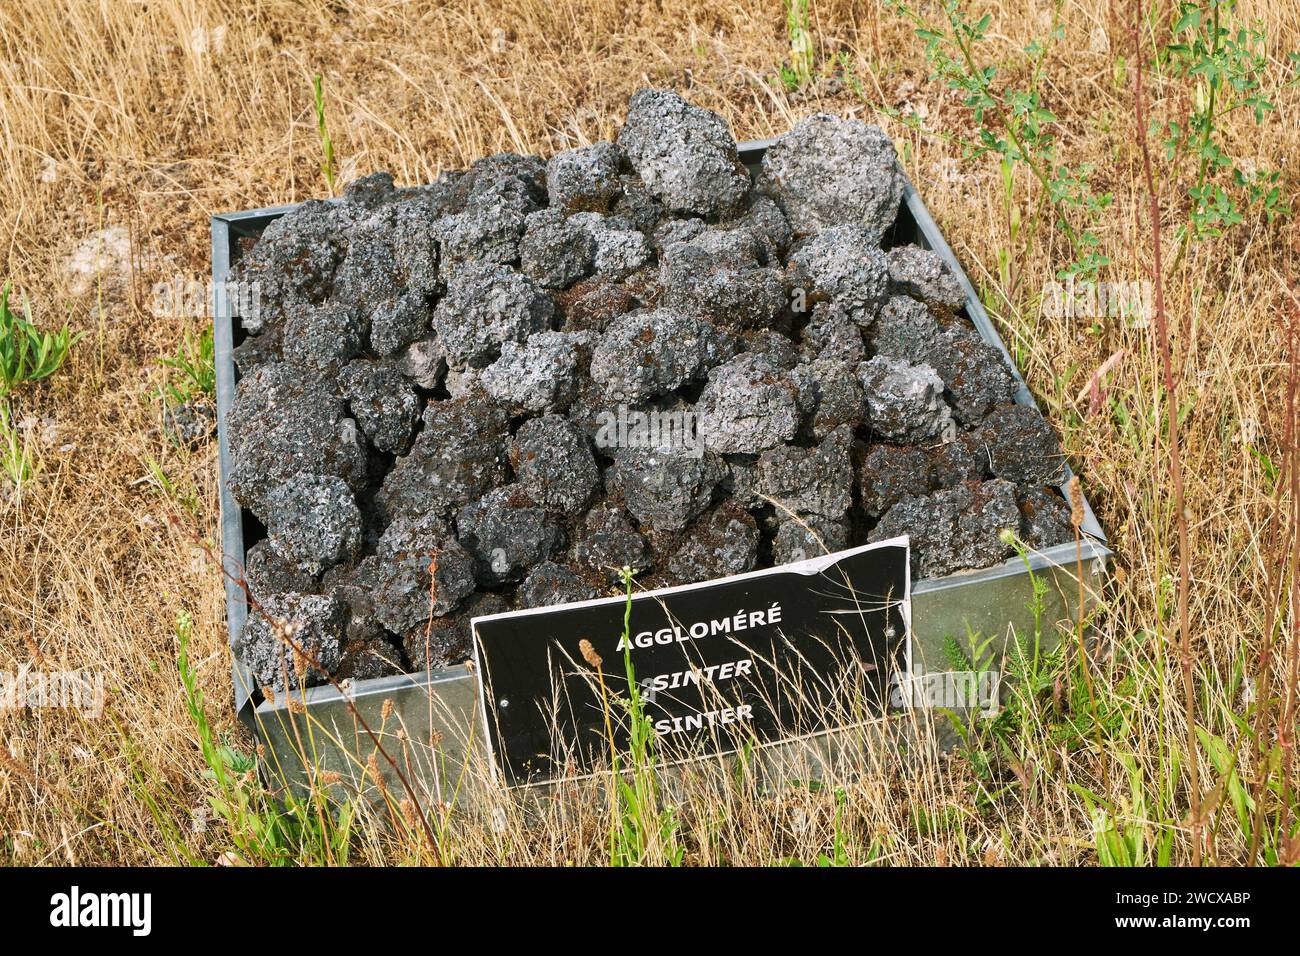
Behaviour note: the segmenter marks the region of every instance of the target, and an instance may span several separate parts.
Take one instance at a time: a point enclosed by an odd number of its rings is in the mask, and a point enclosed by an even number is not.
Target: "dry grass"
[[[206,319],[156,313],[150,292],[156,282],[207,276],[210,214],[322,195],[310,76],[320,71],[342,178],[385,167],[410,184],[503,148],[546,154],[613,134],[631,91],[645,83],[675,88],[727,117],[739,139],[775,135],[815,108],[881,121],[900,144],[910,174],[1021,356],[1027,378],[1060,428],[1121,561],[1100,634],[1107,649],[1097,679],[1132,715],[1123,737],[1105,749],[1064,745],[1037,716],[1020,732],[1002,784],[989,786],[961,756],[920,758],[910,773],[875,743],[845,783],[842,814],[859,862],[877,844],[882,862],[1083,863],[1095,860],[1092,820],[1071,782],[1104,794],[1151,839],[1173,830],[1172,860],[1190,860],[1187,795],[1170,767],[1185,735],[1176,653],[1166,644],[1175,555],[1165,473],[1152,424],[1161,414],[1157,356],[1151,330],[1043,317],[1035,296],[1060,266],[1041,246],[1020,261],[1017,289],[1000,289],[995,258],[1007,241],[996,165],[878,114],[881,105],[923,111],[929,127],[969,135],[973,125],[958,96],[929,80],[920,40],[878,2],[812,2],[813,30],[822,54],[847,53],[864,90],[793,101],[767,79],[786,53],[783,10],[773,1],[732,3],[482,0],[425,8],[388,1],[188,0],[106,4],[91,0],[44,0],[0,9],[0,272],[31,297],[36,315],[87,331],[64,374],[21,396],[16,410],[43,462],[42,474],[0,507],[0,670],[97,668],[108,673],[108,714],[90,722],[40,708],[0,713],[0,860],[18,863],[136,863],[168,858],[173,843],[131,783],[142,766],[182,826],[210,792],[176,675],[176,613],[187,608],[197,621],[192,654],[218,732],[247,747],[225,706],[230,694],[220,574],[199,558],[188,531],[210,541],[217,535],[215,444],[184,457],[161,440],[153,391],[163,375],[155,361]],[[1252,661],[1276,599],[1277,546],[1264,538],[1275,504],[1256,449],[1278,461],[1285,407],[1284,277],[1292,228],[1251,218],[1224,240],[1195,244],[1164,290],[1191,405],[1183,436],[1192,579],[1190,616],[1201,720],[1221,734],[1246,707],[1231,677],[1239,659]],[[1093,162],[1116,203],[1099,230],[1111,280],[1145,279],[1150,261],[1130,80],[1115,79],[1129,36],[1121,6],[1086,0],[1064,4],[1065,39],[1045,61],[1046,96],[1068,132],[1061,146],[1072,163]],[[830,790],[768,796],[734,783],[698,787],[681,811],[688,863],[765,863],[829,851],[836,803]],[[608,836],[599,803],[557,800],[528,826],[513,810],[504,830],[469,816],[448,826],[454,862],[599,862]],[[1300,8],[1248,0],[1242,14],[1267,24],[1276,117],[1260,135],[1242,113],[1225,123],[1231,148],[1292,178],[1300,144],[1300,92],[1280,87],[1285,51],[1300,48]],[[993,15],[993,49],[1011,52],[1045,29],[1046,2],[979,3]],[[213,860],[230,847],[230,834],[216,825],[179,837],[196,858]],[[393,861],[422,854],[368,827],[357,855]],[[1135,805],[1124,753],[1148,790],[1176,796],[1164,819]],[[107,228],[101,271],[87,276],[67,268],[78,247]],[[1243,836],[1219,818],[1208,859],[1243,861]],[[193,519],[149,475],[150,458],[199,505]],[[1166,214],[1177,220],[1186,177],[1158,169]],[[1108,402],[1090,415],[1085,387],[1094,370],[1123,349],[1102,382]],[[1155,84],[1151,108],[1160,118],[1187,96],[1177,86]],[[790,830],[792,803],[811,824]]]

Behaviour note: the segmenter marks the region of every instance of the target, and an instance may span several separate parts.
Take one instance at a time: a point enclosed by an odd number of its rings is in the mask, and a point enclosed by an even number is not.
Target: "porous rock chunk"
[[[987,476],[987,458],[977,437],[972,432],[957,432],[952,440],[931,442],[922,446],[875,444],[866,449],[857,466],[861,506],[868,516],[876,518],[907,497],[921,496],[940,488],[949,488],[966,481],[981,481]]]
[[[848,530],[844,521],[827,519],[814,515],[796,517],[782,516],[772,543],[772,562],[777,565],[793,563],[835,552],[846,548],[848,543]]]
[[[615,318],[633,311],[645,304],[628,284],[614,281],[602,275],[581,281],[556,296],[557,303],[563,316],[563,331],[589,331],[598,333],[604,331]]]
[[[376,554],[371,553],[354,562],[337,565],[327,570],[321,577],[318,592],[326,594],[334,594],[347,606],[348,616],[345,638],[345,656],[348,645],[375,640],[386,640],[386,633],[374,614],[374,592],[380,560]],[[377,541],[371,544],[372,553]]]
[[[395,194],[395,179],[390,171],[376,171],[353,180],[345,184],[343,191],[343,201],[354,215],[371,213],[386,204]]]
[[[446,513],[475,499],[505,480],[506,446],[509,422],[505,412],[493,403],[475,395],[462,398],[428,403],[423,414],[423,426],[408,453],[398,458],[384,480],[379,500],[387,515],[420,514],[431,511]]]
[[[945,383],[948,399],[957,419],[963,423],[974,424],[998,407],[1011,402],[1017,387],[1001,350],[987,342],[972,329],[958,326],[947,329],[923,359],[936,370]]]
[[[898,446],[883,444],[876,444],[868,448],[859,465],[858,474],[861,506],[869,517],[879,517],[903,500],[928,494],[934,486],[931,456],[926,449],[916,446]]]
[[[765,356],[743,353],[710,371],[708,381],[697,404],[698,426],[706,447],[719,453],[758,453],[785,443],[794,437],[800,422],[799,390],[790,372],[779,370]]]
[[[1021,517],[1020,536],[1032,549],[1040,550],[1075,540],[1069,505],[1055,489],[1034,487],[1020,491],[1019,504]]]
[[[760,253],[759,260],[762,265],[779,266],[793,237],[793,232],[783,213],[772,199],[763,195],[751,194],[748,206],[741,215],[724,223],[725,228],[745,231],[757,242]]]
[[[391,641],[384,637],[374,637],[347,641],[343,646],[336,677],[341,680],[361,681],[396,675],[405,672],[402,653]]]
[[[996,477],[1027,485],[1058,485],[1064,479],[1064,458],[1056,432],[1035,407],[1017,404],[1000,407],[986,418],[975,432],[987,450],[990,470]]]
[[[346,254],[335,275],[331,301],[356,308],[368,319],[373,311],[381,304],[396,298],[404,292],[404,281],[397,253],[386,230],[380,224],[367,221],[352,228]]]
[[[234,294],[231,299],[247,332],[255,334],[282,323],[287,310],[306,304],[320,304],[330,294],[336,272],[345,252],[344,224],[335,204],[311,199],[268,224],[255,246],[237,262],[232,273]]]
[[[987,482],[967,482],[920,497],[906,498],[886,512],[868,538],[873,542],[903,535],[910,536],[913,574],[921,578],[939,577],[958,570],[988,567],[1011,556],[1015,550],[1007,532],[1015,535],[1020,525],[1020,513],[1017,505],[1015,485],[1007,481],[995,479]]]
[[[336,477],[299,472],[272,490],[267,499],[268,510],[267,527],[270,544],[276,552],[296,564],[300,570],[310,575],[318,575],[328,567],[358,557],[362,544],[362,518],[352,493],[346,483]]]
[[[895,441],[914,443],[940,436],[946,436],[954,427],[951,411],[943,398],[943,382],[932,368],[882,356],[877,356],[859,367],[858,374],[862,385],[871,428],[878,436]]]
[[[268,540],[263,539],[248,549],[245,555],[243,574],[244,580],[254,600],[260,602],[275,595],[289,592],[314,593],[318,590],[318,583],[315,576],[302,570],[297,564],[277,551]]]
[[[440,258],[436,222],[444,214],[446,203],[435,194],[402,195],[399,201],[388,201],[377,207],[371,215],[356,226],[355,231],[382,237],[392,250],[398,276],[403,287],[417,294],[428,295],[438,291]]]
[[[803,356],[809,361],[822,360],[833,360],[851,363],[855,367],[867,358],[862,332],[843,309],[829,302],[820,302],[813,307],[808,324],[804,328],[801,336]]]
[[[614,320],[595,346],[591,361],[591,378],[603,387],[606,399],[614,403],[640,404],[655,396],[673,391],[686,383],[701,377],[728,354],[726,341],[709,322],[666,309],[632,313]]]
[[[765,151],[759,188],[776,200],[796,234],[811,235],[837,225],[852,224],[863,228],[872,245],[877,245],[895,221],[903,190],[903,180],[891,139],[878,127],[855,120],[845,120],[826,114],[817,114],[804,119]]]
[[[755,491],[777,503],[777,512],[782,515],[815,515],[829,519],[841,519],[852,505],[853,469],[851,454],[853,439],[851,430],[845,425],[831,432],[816,448],[786,446],[764,452],[758,459],[755,478]]]
[[[409,448],[424,403],[398,369],[391,364],[372,360],[356,360],[344,367],[339,376],[339,383],[351,414],[372,445],[380,451],[404,454]]]
[[[411,343],[405,348],[398,359],[398,367],[401,373],[419,388],[431,391],[437,388],[442,382],[447,370],[445,354],[436,336],[432,335]]]
[[[478,160],[457,184],[457,193],[462,197],[458,210],[438,219],[433,227],[438,239],[441,259],[444,267],[465,263],[502,264],[513,262],[519,258],[519,242],[524,233],[526,217],[540,208],[545,200],[545,167],[537,157],[504,153]]]
[[[564,289],[591,273],[596,263],[597,244],[591,233],[576,222],[565,218],[553,209],[545,209],[529,215],[520,248],[521,271],[542,286],[551,289]]]
[[[567,223],[583,230],[594,245],[592,266],[598,275],[614,280],[626,279],[652,259],[652,250],[644,235],[633,227],[630,222],[617,217],[588,212],[574,214],[568,218]]]
[[[673,242],[663,249],[659,280],[663,304],[687,313],[702,316],[720,324],[742,329],[765,329],[775,324],[788,302],[783,274],[780,270],[759,265],[760,247],[752,235],[744,230],[708,229],[687,240]]]
[[[749,187],[749,176],[739,160],[734,140],[724,120],[715,113],[689,104],[674,92],[643,88],[631,96],[626,120],[617,140],[648,190],[671,211],[707,216],[715,216],[739,207]]]
[[[950,487],[963,481],[984,479],[992,476],[989,469],[989,453],[979,435],[973,431],[958,430],[951,440],[928,444],[924,447],[930,457],[931,469],[935,487]]]
[[[443,617],[455,611],[475,590],[475,560],[456,540],[446,522],[434,513],[415,516],[403,516],[393,520],[380,539],[377,550],[378,559],[374,572],[374,615],[389,632],[403,634],[433,618]]]
[[[533,335],[522,344],[511,341],[502,343],[500,357],[483,371],[479,381],[487,394],[511,411],[535,415],[566,410],[579,388],[579,379],[585,357],[590,354],[592,337],[589,333],[546,332]]]
[[[633,174],[622,174],[619,178],[621,194],[612,205],[610,212],[628,222],[634,228],[647,236],[652,236],[665,214],[664,206],[646,187],[639,177]]]
[[[753,517],[734,504],[725,503],[702,516],[689,526],[680,545],[667,562],[667,569],[674,583],[691,583],[739,574],[753,569],[756,565],[760,535]]]
[[[503,264],[519,259],[519,245],[526,228],[523,214],[502,201],[487,199],[462,212],[442,217],[435,225],[442,260],[447,267],[470,263]]]
[[[250,334],[238,345],[232,349],[231,355],[240,376],[245,376],[258,366],[282,361],[281,347],[283,328],[281,324],[264,329],[260,334]]]
[[[815,439],[820,440],[843,425],[855,427],[866,422],[866,410],[862,385],[858,377],[856,364],[834,359],[819,359],[796,367],[793,373],[802,398],[802,406],[807,414],[811,415],[812,432]]]
[[[355,490],[365,485],[367,470],[367,450],[354,420],[345,417],[343,401],[330,382],[322,381],[320,374],[286,364],[272,363],[256,367],[239,382],[227,419],[233,465],[227,480],[235,499],[265,521],[268,516],[267,497],[275,487],[302,470],[341,477]]]
[[[679,531],[709,506],[714,490],[725,475],[724,465],[716,456],[706,452],[700,456],[678,445],[664,447],[627,447],[619,450],[610,477],[613,485],[621,494],[627,510],[644,526],[663,531]]]
[[[877,354],[912,362],[918,361],[931,349],[942,334],[943,329],[938,320],[923,303],[906,296],[892,296],[880,312],[868,335],[873,351]]]
[[[578,563],[605,576],[611,582],[619,580],[619,571],[624,567],[645,570],[650,566],[651,552],[645,539],[636,528],[624,509],[609,505],[599,505],[587,513],[574,548],[574,556]]]
[[[914,244],[891,248],[887,254],[890,284],[893,290],[917,299],[933,309],[950,314],[960,309],[965,303],[965,292],[956,275],[943,258],[933,251],[923,249]]]
[[[366,323],[357,310],[346,305],[324,304],[319,306],[305,305],[291,309],[286,319],[282,336],[282,354],[286,362],[320,372],[333,372],[363,351],[366,338]]]
[[[449,366],[456,369],[483,368],[498,357],[502,343],[506,341],[523,342],[529,335],[549,328],[554,308],[552,299],[530,279],[506,266],[487,264],[457,266],[447,277],[447,292],[434,310],[433,322]]]
[[[471,621],[475,617],[504,613],[513,609],[513,595],[505,595],[495,592],[475,592],[466,599],[459,613],[431,619],[406,631],[402,637],[402,647],[413,669],[419,671],[465,661],[472,656],[472,638]]]
[[[461,508],[456,517],[458,540],[476,559],[476,576],[480,583],[489,586],[521,580],[530,568],[549,558],[563,543],[563,533],[558,523],[518,485],[506,485],[489,490],[483,497]]]
[[[518,429],[511,443],[510,458],[518,482],[528,496],[548,510],[564,514],[578,514],[587,505],[600,482],[601,476],[587,438],[570,422],[558,414],[528,420]]]
[[[870,328],[888,297],[888,270],[885,256],[863,227],[853,225],[834,226],[799,245],[790,256],[789,265],[792,284],[803,291],[807,304],[829,299],[862,328]]]
[[[546,165],[546,184],[551,205],[569,212],[588,211],[605,212],[623,193],[623,186],[618,177],[623,158],[622,151],[615,143],[601,142],[592,145],[563,151],[554,155]]]
[[[369,330],[371,349],[380,356],[391,356],[400,352],[413,343],[429,336],[432,329],[433,312],[423,294],[410,290],[378,304],[371,313]]]
[[[600,590],[588,580],[566,566],[550,561],[544,561],[532,569],[520,587],[519,594],[521,606],[527,608],[537,608],[595,599],[601,596]]]
[[[342,641],[346,630],[346,607],[336,596],[289,592],[272,595],[259,602],[260,608],[251,608],[235,649],[237,658],[249,669],[254,687],[269,687],[278,692],[322,683],[337,669],[341,656]]]
[[[788,371],[793,369],[800,363],[800,353],[794,341],[780,332],[770,329],[756,329],[743,333],[739,338],[740,351],[761,355],[779,369]]]

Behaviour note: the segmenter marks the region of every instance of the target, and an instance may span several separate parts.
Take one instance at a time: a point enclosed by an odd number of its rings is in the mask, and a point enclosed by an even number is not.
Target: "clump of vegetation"
[[[313,78],[314,107],[321,149],[320,168],[331,191],[335,192],[337,171],[332,140],[327,127],[323,89],[323,78],[321,74],[315,74]]]
[[[159,363],[170,371],[169,379],[159,388],[159,397],[171,408],[199,401],[215,401],[216,382],[215,373],[215,352],[213,331],[209,327],[196,336],[186,332],[173,355],[159,359]]]
[[[38,470],[38,464],[25,436],[20,428],[11,420],[11,413],[7,403],[0,402],[0,471],[16,489],[21,489],[24,483],[34,477]]]
[[[790,46],[789,60],[779,66],[779,74],[782,84],[789,93],[799,90],[813,79],[815,47],[810,23],[809,0],[786,0],[786,28]]]
[[[81,338],[83,333],[74,333],[66,323],[59,331],[41,331],[32,320],[30,305],[24,298],[22,314],[16,312],[10,307],[11,287],[7,281],[0,292],[0,401],[6,398],[14,391],[25,384],[49,378],[63,365],[72,347]]]

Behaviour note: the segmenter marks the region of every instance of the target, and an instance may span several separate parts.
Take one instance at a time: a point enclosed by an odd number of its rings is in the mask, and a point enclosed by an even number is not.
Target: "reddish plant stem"
[[[1154,316],[1167,414],[1167,458],[1178,537],[1177,643],[1181,660],[1185,709],[1187,758],[1189,766],[1190,818],[1193,844],[1193,866],[1200,866],[1203,847],[1194,676],[1189,620],[1190,564],[1189,536],[1181,457],[1177,382],[1174,374],[1168,322],[1164,299],[1161,217],[1148,142],[1148,113],[1144,84],[1144,62],[1140,31],[1144,21],[1142,0],[1138,0],[1132,29],[1135,66],[1135,108],[1137,132],[1150,217],[1153,260],[1152,271]]]

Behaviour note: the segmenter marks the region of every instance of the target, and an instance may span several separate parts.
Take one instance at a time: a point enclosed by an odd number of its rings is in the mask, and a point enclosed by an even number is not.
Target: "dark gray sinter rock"
[[[525,607],[543,607],[567,603],[591,600],[602,596],[600,589],[589,580],[569,568],[551,561],[544,561],[531,570],[519,589],[519,597]]]
[[[310,199],[269,224],[255,247],[241,258],[234,268],[232,277],[237,293],[233,296],[244,330],[256,334],[281,324],[288,310],[297,306],[322,303],[330,293],[335,274],[346,251],[345,225],[335,204]]]
[[[455,267],[447,276],[447,293],[434,310],[433,322],[449,366],[456,369],[484,368],[499,356],[502,343],[507,341],[524,342],[531,334],[547,330],[552,320],[554,305],[550,297],[529,278],[506,266],[490,264],[472,264]]]
[[[688,527],[681,544],[667,561],[667,570],[673,583],[685,584],[744,573],[756,567],[760,534],[754,518],[733,503],[728,502],[700,517]]]
[[[267,531],[270,545],[279,555],[292,562],[304,573],[315,576],[333,565],[356,558],[362,546],[362,517],[351,491],[340,478],[300,472],[275,488],[268,497]]]
[[[508,438],[508,419],[500,408],[485,398],[470,396],[465,398],[430,403],[423,413],[423,426],[407,455],[398,458],[384,480],[379,500],[390,518],[402,514],[449,513],[483,494],[506,479],[506,445]]]
[[[701,377],[733,351],[728,339],[718,333],[711,323],[669,309],[634,313],[615,319],[596,344],[591,361],[591,378],[602,386],[608,402],[635,405],[674,390]]]
[[[921,301],[930,308],[944,314],[953,314],[965,304],[965,292],[959,280],[942,257],[932,251],[911,244],[890,249],[887,255],[890,283],[893,290]]]
[[[771,327],[786,308],[788,301],[783,274],[779,269],[760,266],[761,246],[751,233],[745,230],[705,229],[689,239],[671,242],[662,249],[659,276],[662,301],[665,305],[709,320],[720,325],[741,329],[765,329]]]
[[[1036,408],[1020,405],[1006,405],[991,413],[977,429],[977,435],[988,451],[989,469],[996,477],[1028,485],[1061,484],[1064,479],[1064,458],[1057,435]]]
[[[663,448],[632,447],[619,449],[610,477],[612,489],[619,492],[628,511],[643,525],[655,530],[679,531],[709,506],[715,489],[724,477],[725,467],[713,454],[694,455],[689,449],[675,446]]]
[[[457,541],[446,522],[433,514],[416,517],[399,517],[384,532],[377,549],[378,565],[374,573],[374,615],[388,631],[399,635],[423,625],[431,618],[443,617],[455,611],[475,590],[475,560]]]
[[[819,113],[799,122],[790,132],[782,136],[766,151],[762,163],[761,188],[778,203],[796,234],[811,235],[837,225],[851,224],[865,228],[869,244],[875,247],[895,220],[903,189],[903,181],[892,142],[880,128],[854,120],[845,120]]]
[[[509,340],[502,344],[500,357],[483,371],[480,381],[485,392],[504,407],[515,413],[538,415],[566,410],[578,391],[581,371],[591,351],[593,336],[589,333],[546,332],[532,335],[523,345]]]
[[[944,383],[934,370],[926,365],[913,365],[905,361],[878,356],[859,367],[858,373],[863,389],[871,429],[877,435],[887,439],[908,443],[945,436],[953,426],[951,411],[943,398]]]
[[[567,218],[557,209],[551,208],[533,213],[528,217],[525,234],[520,246],[521,271],[542,286],[551,289],[564,289],[591,273],[596,264],[597,244],[591,233],[579,223]]]
[[[706,216],[714,216],[739,208],[751,184],[748,174],[739,160],[734,140],[724,120],[715,113],[689,104],[674,92],[642,89],[630,98],[627,119],[618,137],[618,142],[647,189],[671,211]]]
[[[563,416],[551,415],[526,421],[517,431],[510,448],[510,458],[518,483],[532,499],[550,511],[565,514],[578,514],[585,508],[600,482],[600,474],[587,437]]]
[[[1012,537],[1019,531],[1020,519],[1014,484],[997,479],[985,482],[968,482],[921,497],[906,498],[886,512],[870,535],[870,540],[879,541],[902,535],[910,535],[913,573],[922,578],[938,577],[963,569],[988,567],[1014,555]]]
[[[602,575],[611,583],[618,581],[620,568],[627,567],[644,571],[650,568],[651,553],[646,542],[625,510],[602,503],[587,513],[574,548],[574,556],[579,564]]]
[[[546,185],[551,205],[566,212],[594,211],[606,212],[612,203],[623,195],[623,186],[619,178],[620,168],[623,158],[622,151],[617,144],[602,142],[589,146],[563,151],[552,157],[546,166]]]
[[[809,304],[825,299],[832,302],[862,328],[870,328],[888,298],[888,268],[884,253],[874,244],[866,230],[860,225],[834,226],[797,246],[790,258],[791,283],[803,292]]]
[[[799,389],[791,373],[777,369],[765,356],[744,353],[712,370],[697,407],[699,417],[698,426],[706,447],[719,453],[758,453],[791,441],[798,429],[800,420]]]
[[[398,368],[390,364],[372,360],[357,360],[348,364],[340,373],[339,382],[350,412],[371,444],[379,451],[404,454],[409,448],[424,402]]]
[[[853,498],[852,433],[848,427],[842,426],[829,434],[816,448],[782,447],[765,452],[758,458],[755,490],[775,502],[780,516],[804,516],[813,515],[829,519],[841,519],[851,507]]]
[[[319,683],[336,670],[340,662],[347,621],[346,605],[334,595],[288,593],[269,595],[257,608],[252,608],[235,647],[236,657],[250,670],[255,688],[270,688],[278,692]]]
[[[491,586],[521,580],[531,568],[550,557],[563,544],[563,533],[558,523],[517,484],[493,488],[478,500],[460,509],[456,517],[458,539],[477,561],[476,573],[480,583]]]
[[[236,499],[264,520],[268,517],[267,498],[271,491],[287,479],[303,471],[340,477],[356,490],[364,485],[367,473],[367,449],[354,420],[345,416],[344,404],[332,381],[324,381],[318,373],[283,364],[272,363],[259,366],[239,382],[228,416],[229,436],[233,465],[227,481]]]

